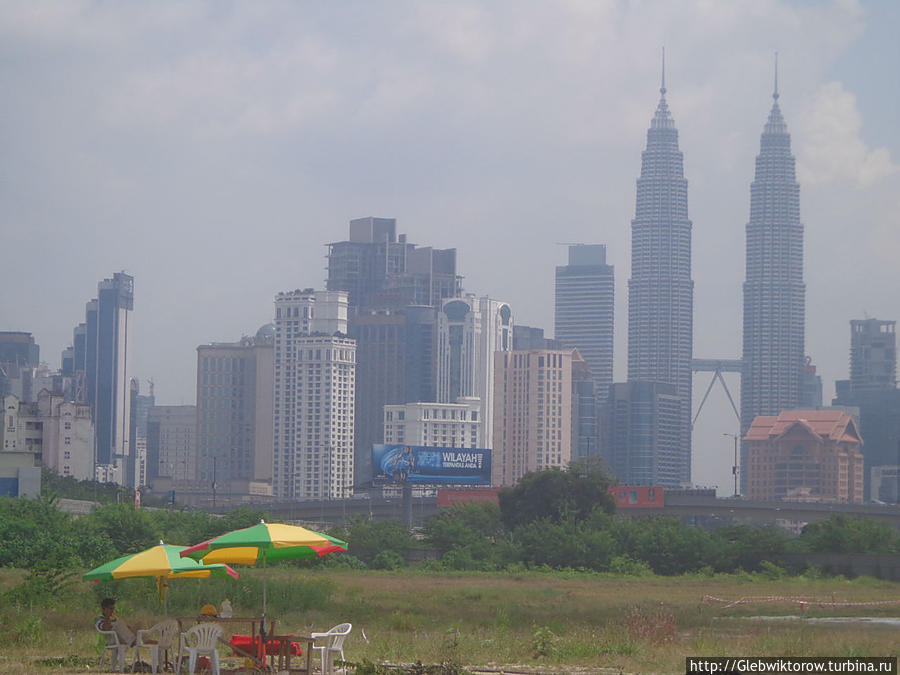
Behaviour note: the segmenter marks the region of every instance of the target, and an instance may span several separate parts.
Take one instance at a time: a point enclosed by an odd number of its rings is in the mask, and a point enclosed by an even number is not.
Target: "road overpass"
[[[693,495],[671,495],[667,492],[665,496],[665,506],[661,508],[619,508],[618,513],[623,516],[634,517],[658,514],[676,516],[689,522],[711,527],[718,522],[727,523],[765,524],[785,521],[797,523],[817,522],[838,514],[863,517],[889,525],[900,531],[900,505],[850,504],[808,502],[767,502]],[[410,515],[413,526],[421,526],[427,518],[437,515],[438,507],[434,496],[414,497],[406,508],[401,497],[291,502],[253,505],[271,513],[273,518],[302,522],[322,527],[342,524],[357,516],[381,520],[407,520]],[[223,508],[216,511],[223,512],[229,509]]]

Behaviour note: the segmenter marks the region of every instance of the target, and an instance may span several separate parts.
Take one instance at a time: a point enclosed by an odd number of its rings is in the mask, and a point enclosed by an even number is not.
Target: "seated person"
[[[95,620],[95,627],[99,630],[115,632],[120,643],[132,647],[136,644],[136,632],[127,624],[118,618],[115,612],[115,598],[104,598],[101,602],[101,610],[102,614]],[[156,644],[155,640],[143,639],[144,644]]]

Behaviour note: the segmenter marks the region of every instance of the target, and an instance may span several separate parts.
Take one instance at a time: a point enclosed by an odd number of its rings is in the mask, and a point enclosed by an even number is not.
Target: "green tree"
[[[113,543],[119,555],[139,552],[157,544],[161,534],[152,516],[146,510],[136,509],[132,504],[109,504],[95,509],[86,519],[100,531],[105,533]]]
[[[726,546],[723,541],[714,539],[710,533],[697,527],[683,525],[677,518],[669,516],[652,516],[633,519],[624,527],[616,529],[619,536],[626,535],[620,542],[621,551],[632,558],[646,562],[657,575],[672,575],[696,571],[720,559]]]
[[[107,536],[82,519],[77,519],[58,510],[54,499],[0,498],[0,566],[28,569],[26,580],[9,599],[19,601],[42,601],[56,598],[75,581],[79,569],[93,566],[115,555],[115,549]]]
[[[714,540],[718,540],[724,545],[721,556],[716,560],[708,563],[718,571],[731,572],[741,569],[748,571],[759,571],[764,561],[769,561],[785,552],[789,542],[787,534],[774,527],[757,528],[745,525],[736,525],[715,530],[712,534]]]
[[[115,503],[124,496],[128,503],[134,503],[134,491],[120,486],[114,483],[102,483],[92,480],[78,480],[71,476],[60,476],[44,465],[41,470],[42,494],[52,497],[94,501],[102,503]]]
[[[506,535],[498,505],[490,503],[474,503],[457,505],[441,511],[438,515],[428,519],[424,525],[423,530],[426,542],[443,555],[454,548],[475,545],[485,542],[489,544],[503,540]]]
[[[564,470],[555,467],[525,474],[515,487],[501,490],[499,494],[499,506],[505,526],[510,530],[537,520],[548,519],[558,524],[569,519],[584,520],[597,510],[612,514],[615,509],[614,500],[608,491],[612,484],[612,479],[599,459],[591,458],[573,462]]]
[[[408,528],[400,521],[388,520],[376,522],[366,518],[359,517],[351,520],[347,527],[333,528],[330,534],[348,542],[348,552],[355,556],[370,566],[377,555],[383,551],[392,551],[403,557],[406,553],[417,545]]]
[[[889,526],[877,523],[868,519],[841,514],[831,516],[828,520],[809,524],[804,528],[794,547],[797,551],[819,553],[851,553],[888,554],[900,552],[900,539]]]
[[[617,554],[617,543],[608,531],[595,528],[589,522],[571,519],[558,523],[548,518],[544,518],[519,526],[514,533],[514,538],[522,553],[522,561],[534,565],[546,565],[558,568],[567,567],[591,569],[603,572],[608,569],[612,557]]]

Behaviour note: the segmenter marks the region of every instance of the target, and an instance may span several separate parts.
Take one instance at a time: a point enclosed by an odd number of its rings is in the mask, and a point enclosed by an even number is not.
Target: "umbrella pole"
[[[266,654],[266,632],[267,610],[267,585],[266,562],[266,550],[264,547],[263,552],[263,609],[261,626],[260,631],[260,657],[263,664],[265,664]]]

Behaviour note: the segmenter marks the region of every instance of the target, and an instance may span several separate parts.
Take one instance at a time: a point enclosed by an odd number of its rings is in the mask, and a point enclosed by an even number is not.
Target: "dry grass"
[[[730,600],[751,596],[800,597],[838,602],[900,601],[900,585],[870,580],[792,578],[768,582],[745,576],[629,578],[587,574],[538,573],[502,574],[395,572],[311,572],[284,568],[268,570],[270,599],[288,593],[302,581],[330,578],[334,591],[328,603],[301,612],[282,607],[278,612],[278,632],[321,630],[344,620],[355,625],[345,649],[348,659],[378,663],[447,662],[473,665],[516,664],[560,673],[609,668],[632,673],[683,673],[685,655],[787,655],[878,656],[900,654],[900,631],[895,627],[859,624],[825,625],[807,621],[754,621],[750,616],[798,616],[801,608],[794,603],[748,604],[724,609],[718,604],[701,601],[707,595]],[[76,597],[55,610],[43,612],[5,608],[0,611],[4,621],[19,624],[32,616],[40,616],[39,646],[0,642],[0,673],[85,672],[84,668],[42,669],[34,664],[41,655],[93,657],[95,636],[90,626],[96,595],[86,584]],[[900,616],[900,604],[867,607],[807,607],[804,616]],[[157,618],[150,607],[133,606],[127,616],[147,625]],[[235,604],[235,615],[259,612],[253,596],[248,605]],[[258,581],[260,570],[242,570],[242,578]]]

